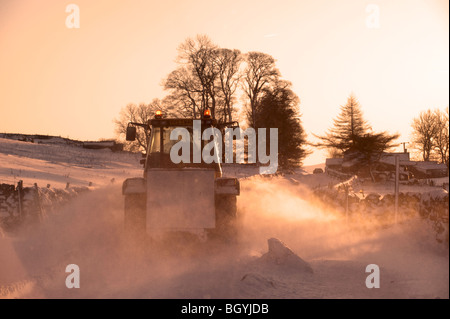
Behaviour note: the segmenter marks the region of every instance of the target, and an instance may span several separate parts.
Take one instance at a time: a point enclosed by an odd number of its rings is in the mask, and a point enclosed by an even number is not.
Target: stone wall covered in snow
[[[351,220],[364,220],[378,222],[382,225],[388,225],[394,223],[396,218],[395,209],[395,197],[392,193],[381,196],[379,194],[371,193],[361,197],[351,193],[347,195],[346,192],[335,188],[319,188],[314,190],[315,197],[321,202],[327,205],[331,205],[333,209],[347,216]],[[397,219],[399,221],[410,218],[420,218],[426,221],[432,225],[432,229],[436,232],[436,239],[440,242],[449,242],[449,195],[447,191],[443,189],[436,189],[438,190],[421,193],[399,193]]]
[[[57,208],[66,203],[80,194],[89,190],[87,187],[67,187],[66,189],[42,188],[36,185],[33,187],[23,187],[21,181],[16,185],[4,184],[0,184],[0,229],[7,231],[12,231],[17,230],[19,226],[26,224],[39,223],[49,214],[53,213]]]

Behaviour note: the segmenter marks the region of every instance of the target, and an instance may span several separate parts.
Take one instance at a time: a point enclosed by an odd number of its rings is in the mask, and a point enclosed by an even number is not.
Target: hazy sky
[[[350,93],[354,92],[361,104],[365,117],[376,131],[387,130],[401,134],[400,141],[408,141],[411,121],[422,110],[429,108],[446,108],[449,103],[449,14],[448,1],[418,0],[321,0],[197,1],[170,1],[30,0],[0,0],[0,132],[14,132],[59,135],[76,139],[95,140],[114,136],[113,120],[127,103],[149,102],[166,94],[160,85],[163,78],[174,69],[178,45],[188,37],[206,33],[219,46],[243,51],[261,51],[274,56],[283,77],[293,83],[293,89],[300,98],[303,124],[310,139],[312,133],[321,134],[329,128]],[[80,28],[69,29],[66,25],[66,6],[72,3],[80,8]],[[319,153],[308,158],[306,164],[323,162],[323,154]],[[370,28],[374,23],[375,11],[379,9],[379,28]]]

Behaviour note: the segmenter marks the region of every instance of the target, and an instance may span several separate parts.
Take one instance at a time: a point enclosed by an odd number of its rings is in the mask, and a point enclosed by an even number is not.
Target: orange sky
[[[260,51],[273,55],[284,78],[292,82],[294,90],[300,98],[303,124],[310,138],[312,133],[321,134],[329,128],[351,91],[359,98],[365,116],[374,129],[401,133],[400,141],[408,141],[411,121],[422,110],[429,108],[446,108],[449,103],[449,34],[448,1],[419,0],[342,0],[308,1],[304,0],[214,1],[164,1],[20,0],[0,0],[0,132],[38,133],[93,140],[115,136],[113,120],[127,103],[149,102],[156,97],[162,98],[165,94],[160,85],[161,81],[175,66],[176,48],[185,39],[200,33],[209,35],[214,42],[223,47],[239,49],[243,52]],[[76,3],[80,9],[80,29],[66,28],[66,5]],[[380,28],[371,29],[366,26],[368,4],[376,4],[380,11]],[[323,153],[317,153],[306,160],[306,164],[323,162]]]

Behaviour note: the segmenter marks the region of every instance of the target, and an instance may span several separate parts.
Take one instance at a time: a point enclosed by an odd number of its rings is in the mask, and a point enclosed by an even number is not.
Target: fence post
[[[43,217],[43,213],[41,204],[41,200],[39,191],[39,187],[38,186],[36,182],[34,185],[34,192],[35,190],[34,198],[35,205],[37,205],[38,221],[41,222],[42,222]]]
[[[17,187],[18,195],[19,216],[19,219],[22,220],[23,220],[24,215],[23,204],[23,182],[21,179],[18,183]]]
[[[395,170],[396,168],[395,175],[395,222],[397,225],[398,220],[398,216],[399,194],[399,156],[397,155],[395,155]]]

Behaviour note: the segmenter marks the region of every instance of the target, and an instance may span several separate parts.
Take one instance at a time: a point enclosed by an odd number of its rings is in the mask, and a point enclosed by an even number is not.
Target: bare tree
[[[434,139],[435,150],[439,157],[441,163],[445,163],[448,168],[449,164],[449,109],[448,106],[444,112],[438,109],[434,111],[434,115],[436,120],[437,131],[436,135]]]
[[[164,83],[164,89],[171,90],[171,93],[165,98],[167,102],[177,109],[179,114],[185,116],[193,116],[195,119],[201,113],[202,90],[201,86],[197,78],[192,76],[192,74],[186,66],[182,66],[171,72]]]
[[[221,49],[216,49],[216,66],[218,70],[218,86],[220,89],[220,93],[223,103],[223,122],[232,121],[234,95],[238,87],[241,76],[239,70],[242,60],[242,56],[239,50]]]
[[[258,105],[263,89],[272,83],[273,83],[279,78],[280,74],[279,70],[275,66],[275,59],[271,56],[267,54],[259,52],[248,52],[245,56],[246,67],[244,71],[244,81],[243,85],[244,91],[249,100],[248,118],[250,126],[257,128],[258,126],[256,122],[258,109]]]
[[[412,141],[414,144],[415,148],[419,150],[421,154],[424,161],[429,161],[432,156],[432,153],[435,146],[436,141],[436,137],[439,133],[439,126],[436,117],[436,111],[432,111],[430,108],[426,111],[422,111],[417,118],[413,118],[412,127],[413,130],[412,135]]]
[[[267,54],[259,52],[252,52],[242,55],[240,51],[221,48],[214,44],[208,36],[198,35],[194,38],[187,38],[178,48],[178,55],[176,61],[180,66],[170,74],[163,82],[164,89],[171,91],[167,98],[180,112],[179,113],[188,116],[199,117],[205,109],[210,108],[212,116],[220,121],[224,122],[233,121],[233,105],[236,99],[235,95],[239,86],[242,85],[249,102],[249,108],[248,117],[250,125],[255,127],[258,99],[260,99],[262,90],[277,80],[280,75],[276,67],[274,58]],[[245,72],[241,71],[241,66],[244,61],[246,65]]]
[[[172,109],[166,106],[158,99],[154,99],[151,103],[147,104],[142,103],[138,105],[132,103],[128,104],[120,111],[119,118],[114,120],[116,127],[116,133],[120,139],[124,139],[129,122],[147,124],[149,119],[153,118],[156,111],[159,110],[163,111],[166,115],[171,113]],[[142,129],[137,129],[136,140],[133,142],[129,142],[126,144],[126,148],[131,151],[145,151],[146,149],[150,133],[148,130]]]
[[[217,99],[216,80],[218,76],[218,71],[216,65],[216,51],[217,47],[206,35],[197,35],[195,39],[189,38],[179,46],[178,51],[179,52],[177,60],[179,64],[183,65],[187,73],[191,79],[191,84],[195,84],[193,89],[195,93],[197,93],[196,99],[197,109],[202,114],[205,109],[210,108],[213,117],[215,117]],[[178,89],[185,90],[185,87],[178,87]]]

